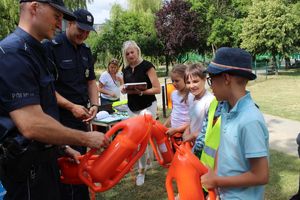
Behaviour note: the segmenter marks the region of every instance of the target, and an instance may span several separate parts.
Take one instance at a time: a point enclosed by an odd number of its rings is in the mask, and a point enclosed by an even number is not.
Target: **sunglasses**
[[[110,61],[109,64],[114,64],[118,65],[119,61],[118,63],[118,60],[114,59]]]

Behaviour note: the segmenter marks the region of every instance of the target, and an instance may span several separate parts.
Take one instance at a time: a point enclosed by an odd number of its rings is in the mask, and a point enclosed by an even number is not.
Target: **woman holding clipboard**
[[[123,74],[124,83],[124,87],[121,92],[124,94],[127,93],[129,112],[129,116],[133,116],[138,115],[145,112],[151,113],[153,118],[156,119],[157,107],[157,103],[155,95],[160,93],[160,85],[155,69],[154,65],[150,62],[142,59],[141,55],[141,51],[139,47],[135,41],[130,40],[123,43],[122,53],[124,61],[126,67],[122,70]],[[147,160],[144,155],[139,161],[139,173],[136,179],[136,185],[140,186],[144,184],[145,174],[145,168]],[[148,147],[145,154],[149,154]]]

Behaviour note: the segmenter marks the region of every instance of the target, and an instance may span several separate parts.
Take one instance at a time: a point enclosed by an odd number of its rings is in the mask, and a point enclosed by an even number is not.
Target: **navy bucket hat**
[[[79,9],[73,12],[73,13],[76,17],[76,22],[79,28],[86,31],[95,31],[95,29],[93,27],[94,22],[94,18],[92,14],[88,11],[83,9]]]
[[[34,1],[43,3],[47,3],[50,4],[50,5],[58,10],[63,13],[64,20],[65,19],[71,21],[75,20],[76,18],[73,13],[66,8],[63,2],[63,0],[20,0],[20,3],[26,2],[30,2]]]
[[[219,49],[218,49],[213,60],[208,66],[206,72],[210,74],[217,75],[217,74],[226,73],[247,78],[247,79],[252,80],[256,79],[256,75],[252,73],[252,58],[250,54],[246,51],[242,49],[238,48],[223,47]]]

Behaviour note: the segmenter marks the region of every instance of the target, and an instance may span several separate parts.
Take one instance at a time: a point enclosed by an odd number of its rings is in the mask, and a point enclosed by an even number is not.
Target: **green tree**
[[[173,0],[169,2],[165,2],[164,6],[156,14],[157,18],[155,24],[159,38],[163,42],[164,46],[164,54],[166,57],[166,62],[168,67],[168,59],[171,57],[175,57],[180,64],[186,61],[182,59],[184,55],[190,51],[197,50],[203,44],[201,40],[202,39],[201,35],[199,31],[202,25],[202,21],[198,17],[197,13],[191,10],[191,4],[183,0]]]
[[[101,63],[105,63],[108,57],[115,57],[121,60],[121,50],[123,42],[127,40],[135,40],[141,48],[142,53],[146,56],[156,57],[160,55],[161,43],[157,40],[156,32],[154,26],[154,16],[151,12],[151,10],[147,10],[146,12],[138,12],[130,10],[123,10],[120,5],[116,4],[112,7],[110,20],[107,20],[103,26],[99,34],[97,35],[98,39],[90,39],[89,41],[95,42],[95,44],[91,44],[92,50],[98,57]]]
[[[255,0],[252,7],[250,9],[248,17],[244,20],[243,29],[241,36],[242,40],[241,46],[254,54],[254,55],[266,53],[271,53],[273,62],[273,67],[277,68],[277,64],[276,55],[280,55],[285,57],[291,52],[295,51],[295,45],[299,39],[299,16],[293,8],[295,6],[292,4],[286,5],[284,0],[264,0],[266,1]]]
[[[0,2],[0,11],[1,9],[0,16],[0,40],[3,39],[3,38],[14,30],[18,23],[19,15],[19,1],[17,0],[3,0],[1,1]]]
[[[200,1],[196,0],[189,0],[192,4],[192,10],[196,11],[201,18],[206,20],[202,23],[206,25],[201,27],[200,28],[203,33],[201,34],[206,36],[207,45],[212,47],[213,52],[218,48],[222,46],[238,46],[241,42],[239,35],[242,30],[242,24],[243,18],[247,16],[249,7],[251,4],[251,0],[204,0]]]
[[[139,12],[146,12],[150,11],[151,13],[155,13],[160,9],[162,5],[162,1],[160,0],[128,0],[129,8],[129,10]]]
[[[85,8],[86,10],[87,6],[87,3],[90,3],[94,1],[95,0],[64,0],[65,6],[70,9],[73,10],[75,10],[79,8]]]

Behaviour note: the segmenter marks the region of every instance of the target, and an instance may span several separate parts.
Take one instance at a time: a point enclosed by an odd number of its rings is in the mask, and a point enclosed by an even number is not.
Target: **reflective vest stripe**
[[[218,102],[215,98],[211,103],[209,108],[208,115],[208,120],[206,133],[205,138],[205,144],[200,160],[205,164],[212,168],[214,168],[215,158],[220,141],[220,131],[221,121],[221,117],[218,117],[218,118],[215,124],[213,126],[215,112],[218,105]]]
[[[211,148],[208,146],[204,146],[204,147],[203,151],[208,155],[214,158],[215,158],[216,154],[217,151],[215,149]]]

